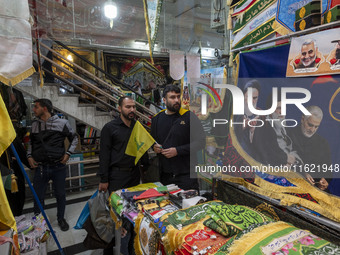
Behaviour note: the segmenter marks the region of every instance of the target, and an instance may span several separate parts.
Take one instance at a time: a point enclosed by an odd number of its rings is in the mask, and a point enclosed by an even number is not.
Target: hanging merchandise
[[[155,44],[156,37],[157,37],[160,14],[162,9],[163,0],[143,0],[146,29],[146,33],[148,38],[149,49],[150,53],[151,63],[154,64],[152,55]]]
[[[175,80],[180,80],[184,75],[185,70],[184,61],[184,52],[180,51],[170,50],[169,56],[170,68],[170,76]]]
[[[191,78],[198,79],[200,76],[201,66],[200,55],[188,55],[186,56],[187,64],[187,73],[188,81],[189,85],[191,83],[190,80]]]
[[[0,81],[8,85],[15,85],[34,73],[35,71],[32,65],[32,48],[31,27],[28,21],[29,19],[29,13],[28,2],[24,0],[0,0],[0,6],[6,6],[6,8],[0,8],[0,22],[2,25],[0,29],[1,46],[0,47]]]
[[[328,11],[327,11],[323,17],[323,23],[325,24],[333,22],[340,20],[340,4],[338,5],[337,5],[332,8]]]
[[[298,0],[300,1],[292,0],[278,0],[277,8],[276,21],[281,25],[287,29],[292,32],[296,31],[294,26],[295,18],[295,12],[304,6],[312,2],[319,2],[320,5],[320,1],[306,0]],[[323,0],[321,1],[322,13],[323,13],[328,10],[329,6],[329,0]]]
[[[220,111],[222,107],[222,103],[224,100],[225,93],[225,89],[215,88],[215,84],[220,84],[225,83],[226,75],[224,67],[218,67],[220,68],[202,69],[200,72],[200,76],[196,78],[192,78],[189,83],[189,79],[188,73],[186,73],[183,82],[183,99],[182,103],[188,108],[196,114],[202,121],[208,118],[210,113],[216,113]],[[208,96],[207,101],[207,114],[202,114],[201,110],[201,106],[202,94],[206,94]],[[190,101],[186,100],[189,97]]]
[[[298,9],[295,13],[295,24],[294,22],[295,31],[300,31],[313,27],[320,25],[321,25],[321,5],[320,1],[313,1]]]
[[[257,0],[242,0],[238,2],[238,3],[235,7],[233,11],[233,16],[235,16],[243,13],[249,9],[256,1]]]
[[[293,38],[291,42],[286,74],[287,77],[300,76],[310,76],[340,73],[340,36],[339,38],[340,31],[339,27],[334,29],[328,30],[308,35]]]
[[[263,12],[277,0],[260,0],[258,1],[257,1],[248,9],[242,15],[236,16],[237,18],[236,22],[233,28],[233,33],[239,32],[242,28],[254,18],[255,18],[260,14]]]
[[[263,12],[254,18],[248,23],[245,25],[243,29],[236,34],[233,40],[232,44],[232,48],[234,49],[238,48],[258,42],[271,34],[275,32],[272,26],[275,20],[276,8],[276,3],[274,3]]]

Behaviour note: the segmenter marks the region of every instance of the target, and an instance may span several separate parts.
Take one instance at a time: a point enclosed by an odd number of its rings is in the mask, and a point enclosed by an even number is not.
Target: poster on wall
[[[330,74],[340,74],[340,28],[336,28],[334,29],[328,30],[292,39],[290,47],[289,55],[286,72],[286,77],[305,76],[316,76]]]
[[[213,112],[218,112],[221,108],[221,103],[223,99],[224,95],[221,89],[214,88],[214,84],[223,82],[224,74],[224,67],[215,68],[203,69],[201,71],[200,77],[195,79],[191,79],[191,85],[188,81],[187,76],[187,72],[185,72],[184,81],[182,87],[183,88],[182,103],[183,107],[189,109],[196,113],[197,113],[200,118],[200,103],[202,93],[208,94],[208,113]]]
[[[208,119],[218,134],[207,133],[207,138],[213,138],[206,141],[204,163],[195,165],[193,173],[205,176],[209,174],[214,177],[225,181],[242,185],[252,191],[265,196],[283,201],[285,205],[299,204],[303,210],[315,215],[322,215],[330,219],[340,222],[339,215],[335,212],[335,207],[324,204],[338,205],[340,200],[340,147],[338,142],[340,138],[340,75],[313,77],[297,77],[289,78],[285,77],[288,60],[289,46],[286,45],[253,52],[241,53],[240,62],[239,77],[237,86],[225,84],[226,90],[232,94],[230,113],[216,115],[211,113]],[[209,100],[201,98],[201,112]],[[205,131],[208,123],[201,121]],[[219,143],[221,137],[226,138],[223,143]],[[302,107],[295,105],[303,100]],[[195,133],[195,126],[190,130]],[[311,112],[306,114],[305,110]]]
[[[106,71],[129,86],[133,90],[143,94],[148,93],[171,82],[169,71],[169,58],[154,58],[154,64],[153,66],[148,58],[130,57],[125,56],[116,54],[104,53],[104,63]],[[126,87],[121,89],[126,90]]]

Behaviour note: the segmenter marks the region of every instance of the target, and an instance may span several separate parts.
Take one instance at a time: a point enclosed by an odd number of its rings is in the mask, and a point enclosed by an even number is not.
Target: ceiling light
[[[142,46],[147,46],[148,45],[148,41],[146,40],[136,40],[133,42],[137,45]],[[155,47],[158,46],[158,42],[156,41],[154,44]]]
[[[104,13],[107,18],[112,19],[116,18],[117,16],[117,8],[116,3],[115,3],[111,0],[110,0],[106,2],[104,8]]]
[[[135,44],[138,45],[143,46],[147,45],[147,41],[139,40],[135,40]]]
[[[72,62],[73,62],[73,59],[72,55],[69,54],[67,57],[68,60]]]

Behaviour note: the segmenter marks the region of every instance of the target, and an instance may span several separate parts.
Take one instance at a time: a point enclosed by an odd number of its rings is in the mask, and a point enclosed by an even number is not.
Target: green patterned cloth
[[[214,230],[224,236],[227,237],[233,236],[239,232],[239,230],[233,226],[229,225],[225,222],[222,219],[212,208],[211,206],[204,207],[204,208],[206,212],[210,217],[210,219],[206,220],[203,224],[208,227]]]
[[[227,231],[218,225],[213,219],[210,218],[206,220],[203,223],[204,225],[213,230],[217,232],[222,235],[227,237],[228,235],[228,231]]]
[[[237,205],[220,204],[212,203],[210,206],[213,211],[228,225],[233,226],[240,230],[246,230],[250,225],[266,222],[273,222],[273,219],[251,208],[245,206]]]

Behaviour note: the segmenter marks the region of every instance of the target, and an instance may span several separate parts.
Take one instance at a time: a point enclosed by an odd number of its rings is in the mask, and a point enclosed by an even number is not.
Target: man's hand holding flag
[[[127,145],[126,149],[125,154],[136,157],[135,161],[135,165],[143,155],[155,142],[153,138],[149,133],[142,125],[139,121],[136,121]]]

